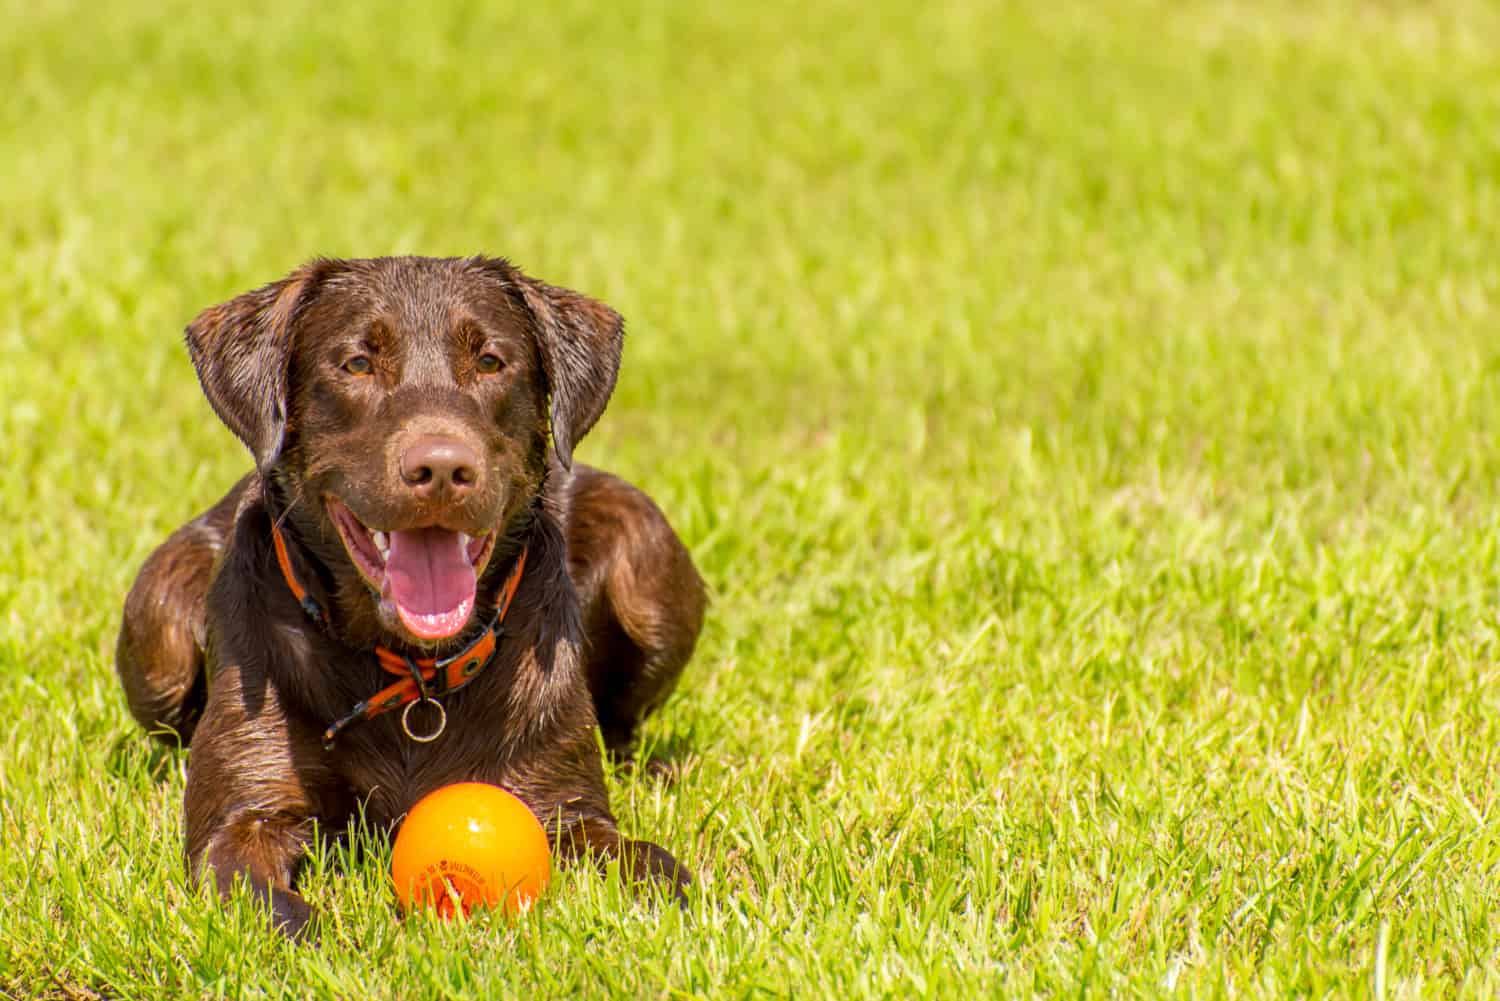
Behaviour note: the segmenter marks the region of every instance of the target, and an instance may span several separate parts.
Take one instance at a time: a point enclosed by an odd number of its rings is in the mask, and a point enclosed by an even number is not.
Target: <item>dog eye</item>
[[[476,363],[477,370],[483,374],[493,374],[499,372],[504,366],[503,360],[497,355],[489,351],[479,356]]]
[[[357,355],[347,360],[342,366],[344,370],[352,374],[359,375],[367,375],[371,373],[373,368],[371,360],[367,356],[361,355]]]

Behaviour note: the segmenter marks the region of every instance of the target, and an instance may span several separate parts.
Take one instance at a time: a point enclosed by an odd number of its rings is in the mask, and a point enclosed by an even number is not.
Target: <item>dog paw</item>
[[[313,907],[300,895],[294,892],[273,888],[270,892],[271,923],[275,929],[295,941],[308,938],[312,932],[312,923],[316,913]]]
[[[688,869],[665,849],[649,841],[629,841],[627,845],[631,878],[640,881],[649,880],[666,892],[679,907],[687,908],[689,904],[688,894],[694,883]]]

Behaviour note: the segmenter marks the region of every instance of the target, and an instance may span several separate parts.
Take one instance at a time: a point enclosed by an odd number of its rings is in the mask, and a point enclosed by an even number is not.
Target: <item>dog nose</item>
[[[419,439],[405,449],[400,458],[400,472],[405,483],[421,496],[426,497],[447,493],[458,495],[470,490],[476,483],[479,458],[472,447],[460,440],[446,437],[428,436]]]

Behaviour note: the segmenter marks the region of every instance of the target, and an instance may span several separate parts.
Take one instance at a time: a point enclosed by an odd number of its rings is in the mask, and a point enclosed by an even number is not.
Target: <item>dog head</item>
[[[477,585],[506,526],[525,513],[543,485],[549,434],[559,462],[570,466],[573,448],[601,415],[616,380],[622,344],[622,320],[613,310],[585,296],[532,279],[501,259],[384,258],[367,260],[316,260],[276,282],[204,311],[187,328],[187,343],[205,395],[220,418],[249,448],[262,475],[284,485],[317,533],[341,543],[333,552],[361,577],[381,627],[419,645],[438,643],[461,632],[473,616]]]

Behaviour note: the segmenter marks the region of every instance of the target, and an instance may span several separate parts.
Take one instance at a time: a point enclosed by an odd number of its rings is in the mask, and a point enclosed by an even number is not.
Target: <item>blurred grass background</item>
[[[1500,8],[1487,2],[786,3],[224,5],[0,1],[0,402],[9,472],[0,487],[0,716],[0,989],[21,996],[838,995],[1492,996],[1500,979],[1496,947],[1496,470],[1500,200]],[[248,904],[226,908],[185,886],[180,858],[181,759],[153,754],[126,715],[110,666],[120,603],[139,562],[168,531],[218,497],[248,461],[201,400],[179,334],[196,310],[280,275],[311,255],[502,253],[543,278],[600,295],[628,317],[627,356],[614,402],[580,456],[630,477],[657,498],[691,546],[716,595],[711,622],[681,692],[649,729],[678,767],[675,782],[622,773],[612,784],[624,826],[670,846],[702,871],[700,899],[688,916],[635,904],[617,885],[574,874],[529,921],[444,928],[395,921],[380,858],[316,858],[304,882],[330,919],[320,947],[296,949],[265,935]]]

